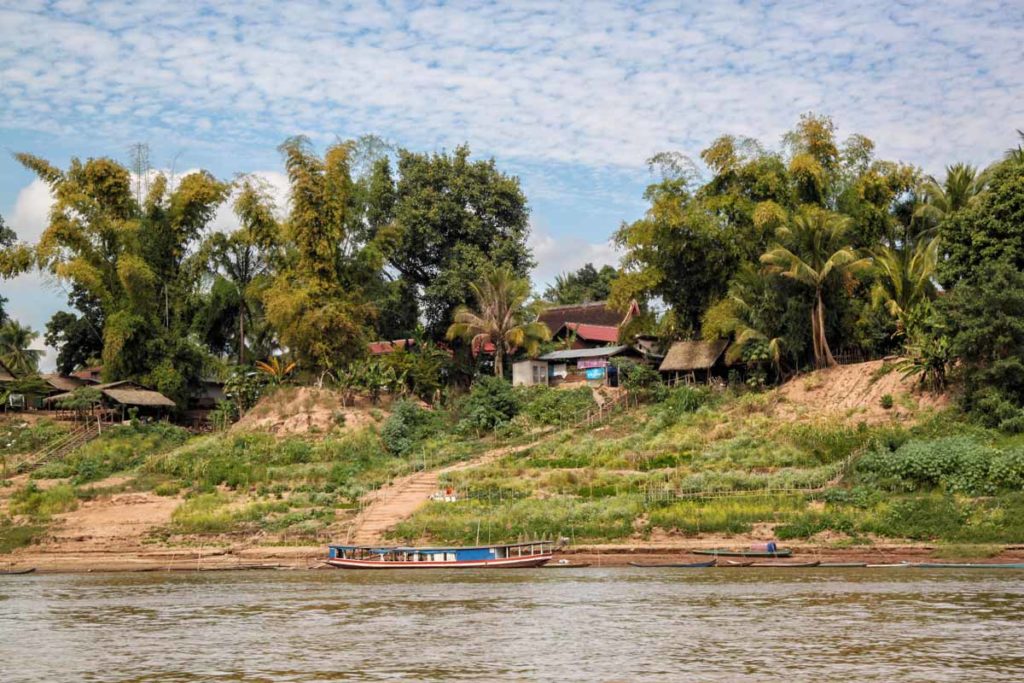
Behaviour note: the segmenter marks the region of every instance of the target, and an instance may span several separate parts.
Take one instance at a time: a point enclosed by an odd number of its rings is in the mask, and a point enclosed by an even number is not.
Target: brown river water
[[[879,569],[646,569],[593,567],[584,569],[402,571],[371,573],[338,571],[162,573],[0,576],[0,681],[279,681],[380,680],[733,681],[737,680],[954,681],[1024,680],[1024,571]]]

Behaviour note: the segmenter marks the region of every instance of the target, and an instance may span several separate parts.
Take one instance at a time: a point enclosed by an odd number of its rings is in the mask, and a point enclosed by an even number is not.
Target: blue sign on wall
[[[586,370],[586,378],[589,380],[599,380],[604,378],[606,373],[606,369],[602,367],[603,368],[590,368]]]

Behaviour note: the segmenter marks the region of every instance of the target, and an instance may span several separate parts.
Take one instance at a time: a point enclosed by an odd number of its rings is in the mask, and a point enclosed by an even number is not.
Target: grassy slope
[[[716,394],[680,388],[658,402],[621,414],[599,427],[556,431],[531,449],[481,467],[452,473],[445,481],[460,492],[460,503],[431,503],[393,530],[394,538],[409,541],[467,542],[535,536],[568,537],[580,543],[680,539],[702,534],[814,539],[821,542],[860,543],[879,537],[964,543],[1003,543],[1024,541],[1024,442],[964,424],[950,411],[921,410],[911,397],[897,397],[899,409],[870,420],[866,410],[845,408],[842,415],[821,415],[813,401],[801,406],[782,397],[784,393]],[[495,445],[495,437],[480,438],[454,429],[456,416],[446,416],[430,435],[419,439],[405,457],[386,453],[378,421],[356,429],[340,426],[310,435],[281,437],[263,433],[231,433],[189,438],[182,430],[160,426],[115,429],[61,463],[48,465],[32,475],[42,483],[9,483],[0,492],[0,553],[39,539],[55,515],[75,509],[79,501],[129,490],[186,497],[151,541],[175,544],[226,542],[236,538],[263,543],[317,543],[341,529],[364,493],[412,470],[468,459]],[[501,433],[505,440],[525,440],[532,429],[559,421],[560,412],[580,407],[582,398],[546,390],[522,392],[523,414]],[[52,438],[58,432],[50,425],[10,434],[8,450]],[[857,455],[853,469],[843,468]]]

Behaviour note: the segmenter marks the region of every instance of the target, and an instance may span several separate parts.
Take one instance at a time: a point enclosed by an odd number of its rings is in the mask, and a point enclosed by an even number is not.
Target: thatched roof
[[[177,405],[170,399],[159,392],[147,389],[129,381],[121,381],[112,383],[96,385],[91,387],[101,392],[103,396],[118,404],[129,406],[158,407],[165,407],[172,408]],[[47,402],[59,402],[71,397],[71,392],[47,398]]]
[[[729,344],[728,340],[715,340],[713,341],[684,341],[674,342],[669,349],[659,369],[663,372],[705,370],[712,368]]]
[[[80,378],[71,376],[64,376],[54,373],[42,375],[40,378],[56,391],[65,392],[71,392],[81,386],[89,385],[90,383]]]
[[[640,312],[636,302],[632,301],[625,313],[610,308],[607,303],[602,301],[584,304],[549,307],[538,316],[538,321],[545,323],[553,334],[569,323],[617,327],[625,323]]]

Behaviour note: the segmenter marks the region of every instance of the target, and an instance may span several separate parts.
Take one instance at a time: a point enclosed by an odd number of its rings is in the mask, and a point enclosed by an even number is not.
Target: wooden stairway
[[[60,459],[96,438],[102,433],[101,428],[98,424],[89,422],[83,425],[79,425],[55,442],[27,456],[14,464],[12,469],[14,474],[24,473],[51,461]]]

